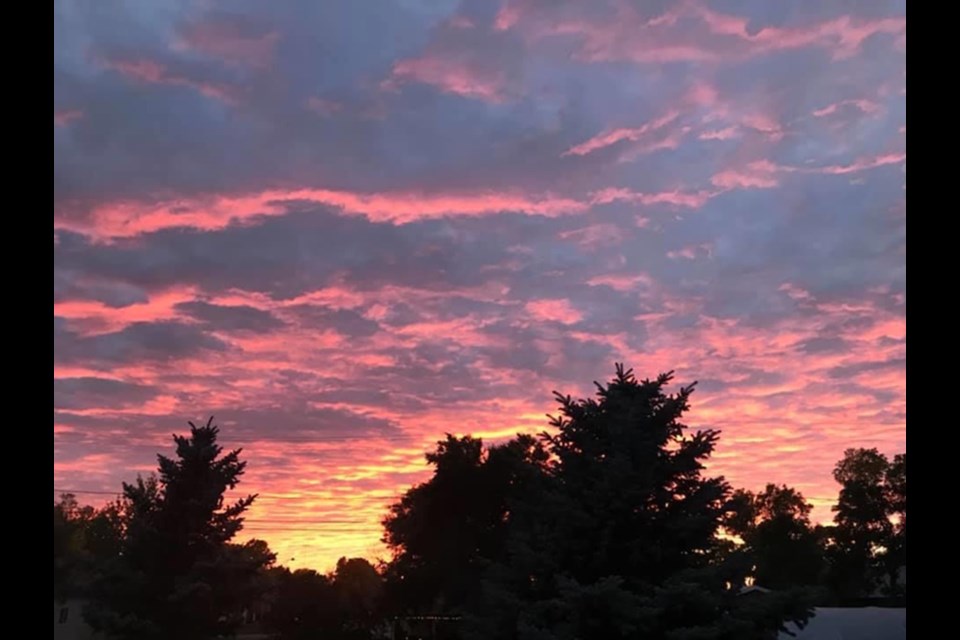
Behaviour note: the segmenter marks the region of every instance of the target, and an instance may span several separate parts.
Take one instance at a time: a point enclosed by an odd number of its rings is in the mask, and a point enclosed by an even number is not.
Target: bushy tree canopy
[[[460,438],[450,435],[425,457],[436,470],[429,481],[412,488],[393,506],[384,522],[384,540],[395,556],[387,568],[387,586],[394,613],[452,611],[479,596],[481,574],[491,561],[504,558],[509,505],[516,496],[525,491],[542,471],[547,456],[540,443],[530,436],[521,436],[506,444],[484,449],[481,440],[467,436]]]
[[[743,540],[743,545],[736,550],[745,562],[746,575],[752,576],[757,584],[767,588],[780,590],[800,586],[812,586],[820,584],[825,568],[825,563],[820,539],[809,518],[812,507],[798,491],[784,485],[768,484],[763,491],[755,494],[745,490],[736,490],[728,504],[729,511],[724,521],[724,529]]]
[[[123,504],[119,501],[112,501],[99,509],[86,505],[79,505],[74,495],[67,493],[54,506],[53,518],[54,548],[54,587],[55,597],[65,597],[82,594],[93,579],[99,566],[119,556],[123,532]]]
[[[828,551],[830,562],[829,584],[839,597],[861,597],[872,593],[885,583],[883,590],[895,595],[902,590],[897,581],[899,570],[906,562],[906,454],[896,455],[892,462],[876,449],[859,448],[847,450],[834,469],[834,478],[841,486],[838,502],[834,507],[834,526],[827,529],[830,545]]]

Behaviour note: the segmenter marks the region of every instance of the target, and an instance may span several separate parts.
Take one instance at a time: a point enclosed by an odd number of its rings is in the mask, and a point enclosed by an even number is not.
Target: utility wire
[[[92,495],[121,495],[123,491],[107,491],[85,490],[59,489],[55,488],[52,490],[56,493],[67,493],[77,495],[91,494]],[[287,500],[296,500],[301,499],[286,495],[260,492],[257,495],[261,497],[269,497],[274,499]],[[834,501],[838,498],[834,497],[812,496],[804,495],[804,498],[808,500]],[[310,496],[304,496],[306,499]]]
[[[113,491],[91,490],[65,489],[53,488],[54,493],[64,493],[78,495],[103,495],[118,496],[122,494],[123,490]],[[299,500],[300,498],[278,493],[259,492],[256,494],[260,497],[284,500]],[[312,497],[308,494],[301,497],[308,498]],[[300,489],[306,493],[308,490]]]

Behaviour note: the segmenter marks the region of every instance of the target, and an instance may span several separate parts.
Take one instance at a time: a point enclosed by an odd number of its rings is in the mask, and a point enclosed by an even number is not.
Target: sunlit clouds
[[[673,369],[680,384],[696,381],[689,426],[723,432],[710,470],[747,489],[786,482],[812,499],[815,519],[828,519],[837,490],[829,472],[848,446],[877,447],[887,455],[905,450],[905,4],[897,3],[539,1],[304,2],[127,2],[103,12],[91,3],[55,3],[54,394],[55,487],[108,492],[155,467],[157,452],[170,453],[172,434],[214,414],[226,446],[242,446],[249,465],[240,490],[259,493],[244,534],[266,538],[285,564],[328,569],[340,555],[382,556],[379,522],[388,504],[428,472],[422,454],[447,431],[495,440],[546,428],[554,391],[585,395],[622,360],[644,378]],[[97,493],[78,496],[94,504],[110,496]]]

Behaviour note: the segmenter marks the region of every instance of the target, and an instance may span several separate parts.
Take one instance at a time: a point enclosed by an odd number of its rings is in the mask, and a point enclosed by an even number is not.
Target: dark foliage
[[[809,518],[812,507],[799,492],[789,487],[769,484],[758,494],[743,490],[735,491],[728,505],[729,511],[724,521],[724,529],[743,540],[743,544],[734,551],[746,568],[746,575],[752,577],[757,584],[770,589],[781,590],[801,586],[813,587],[822,583],[826,566],[821,541]]]
[[[292,572],[282,567],[271,571],[273,586],[270,610],[266,618],[266,627],[283,640],[303,640],[323,637],[330,640],[358,640],[372,637],[376,629],[384,624],[382,606],[383,579],[376,569],[363,558],[341,558],[338,562],[335,571],[326,576],[303,568]]]
[[[63,598],[84,593],[101,565],[114,559],[119,555],[123,532],[123,504],[119,501],[110,502],[100,509],[78,504],[73,494],[63,494],[59,502],[55,503],[53,517],[54,549],[54,598]]]
[[[275,558],[262,540],[236,545],[229,543],[242,527],[242,515],[254,500],[252,495],[225,506],[224,492],[236,487],[247,463],[239,461],[240,449],[222,456],[222,448],[216,444],[218,429],[210,420],[204,427],[192,425],[189,437],[175,436],[176,459],[159,456],[159,478],[138,479],[135,484],[124,484],[124,534],[117,557],[107,562],[87,593],[91,601],[84,614],[91,627],[118,638],[191,640],[229,634],[238,626],[243,608],[259,597],[266,586],[263,571]]]
[[[539,443],[525,436],[485,454],[479,440],[448,438],[429,459],[436,467],[433,479],[407,493],[384,524],[395,556],[390,568],[393,582],[416,589],[418,597],[406,603],[464,612],[463,634],[469,637],[536,640],[587,638],[774,638],[786,620],[805,621],[809,605],[792,593],[775,593],[760,601],[739,598],[718,532],[731,490],[722,478],[706,478],[701,473],[720,435],[712,429],[689,434],[680,421],[694,387],[681,388],[677,394],[664,393],[672,374],[641,382],[619,365],[614,380],[598,389],[597,399],[577,400],[557,394],[561,415],[552,419],[553,433],[541,435]],[[509,465],[493,466],[496,452],[512,452]]]
[[[898,583],[899,569],[906,565],[906,454],[896,455],[892,463],[876,449],[849,449],[834,470],[834,478],[841,486],[838,502],[835,508],[834,526],[824,529],[828,544],[827,552],[830,563],[828,584],[837,598],[846,599],[867,596],[880,591],[890,595],[900,595],[904,587]]]
[[[482,574],[491,562],[505,558],[506,531],[511,501],[531,487],[543,470],[546,459],[544,448],[532,436],[520,436],[507,444],[484,450],[481,440],[469,437],[458,438],[448,435],[426,459],[435,467],[434,476],[428,481],[409,490],[391,510],[384,523],[384,540],[394,553],[393,561],[387,566],[387,588],[393,614],[455,612],[478,597]]]

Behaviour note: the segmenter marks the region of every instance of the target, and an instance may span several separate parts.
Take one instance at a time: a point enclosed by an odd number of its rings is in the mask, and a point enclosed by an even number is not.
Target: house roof
[[[857,608],[817,608],[814,615],[803,629],[797,629],[793,624],[789,625],[790,630],[796,635],[792,637],[785,633],[780,633],[780,640],[906,640],[906,608],[857,607]]]

